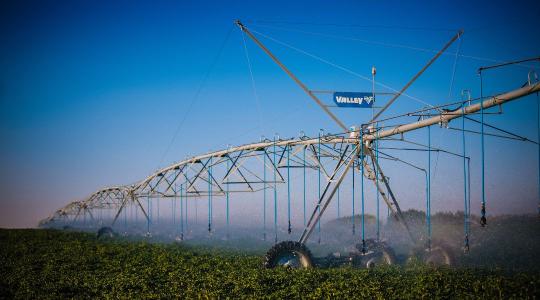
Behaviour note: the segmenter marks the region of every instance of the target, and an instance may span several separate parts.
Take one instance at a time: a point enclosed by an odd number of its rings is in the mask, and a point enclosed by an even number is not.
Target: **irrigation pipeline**
[[[364,136],[364,140],[374,140],[378,138],[383,138],[404,133],[427,126],[438,124],[447,124],[452,120],[457,118],[499,105],[501,105],[505,103],[540,91],[540,83],[536,83],[523,87],[516,90],[492,97],[477,104],[474,104],[467,106],[462,110],[449,112],[444,112],[437,116],[422,120],[416,122],[398,126],[394,128],[382,131],[376,135],[372,134],[368,134]]]
[[[480,111],[481,104],[477,103],[465,107],[459,111],[444,112],[437,116],[411,123],[396,126],[392,128],[380,131],[375,134],[368,133],[362,136],[364,140],[369,141],[380,139],[402,134],[413,130],[432,125],[449,123],[451,120]],[[287,145],[309,145],[318,143],[319,138],[308,138],[304,139],[300,139],[265,141],[231,148],[194,157],[172,165],[157,172],[136,185],[135,189],[139,188],[159,174],[186,164],[193,163],[197,161],[211,157],[219,157],[229,153],[238,151],[262,148],[273,146],[278,146],[283,147]],[[486,100],[482,101],[482,107],[486,109],[535,93],[540,92],[540,83],[535,83],[516,90],[492,97]],[[346,133],[332,135],[328,138],[327,143],[349,143],[353,144],[357,143],[357,138],[352,138],[338,137]]]
[[[155,182],[162,179],[164,173],[171,171],[178,171],[197,163],[215,157],[223,157],[235,152],[248,151],[255,151],[259,149],[274,148],[274,163],[276,159],[276,147],[283,149],[286,147],[299,146],[307,147],[319,144],[321,152],[324,146],[325,151],[334,151],[339,152],[339,150],[333,150],[327,144],[351,144],[355,145],[359,143],[358,137],[350,137],[355,132],[348,132],[311,138],[303,137],[299,139],[282,140],[278,139],[271,141],[266,140],[261,142],[233,147],[186,159],[158,171],[136,184],[127,186],[107,188],[99,190],[83,201],[75,201],[56,211],[53,217],[65,215],[74,209],[82,207],[99,208],[93,201],[98,201],[99,196],[113,192],[128,195],[132,202],[140,207],[147,220],[147,229],[149,233],[152,217],[152,208],[150,197],[175,197],[171,193],[154,194],[149,186],[150,182]],[[414,122],[371,132],[362,132],[362,145],[375,140],[382,140],[420,128],[438,124],[446,124],[454,119],[476,113],[481,110],[500,105],[518,98],[540,92],[540,83],[536,82],[518,89],[486,99],[479,103],[464,106],[457,111],[446,111],[437,116]],[[274,184],[274,227],[277,240],[277,188]],[[148,215],[138,200],[146,196]],[[215,195],[226,195],[224,191],[219,190],[209,193]],[[181,198],[200,197],[201,193],[195,193]],[[187,191],[193,183],[189,182],[184,190]],[[277,174],[274,168],[274,182],[277,182]],[[214,181],[210,170],[209,181]],[[212,195],[208,195],[211,202]]]
[[[241,151],[265,148],[273,146],[275,151],[276,146],[283,147],[289,145],[309,145],[319,143],[320,138],[304,138],[300,139],[264,141],[258,143],[248,144],[242,146],[234,147],[190,158],[162,169],[142,181],[134,186],[132,190],[138,190],[159,174],[178,168],[183,165],[194,163],[198,161],[212,157],[221,157],[229,153]],[[378,140],[393,136],[402,134],[413,130],[437,124],[447,124],[452,120],[460,117],[478,112],[481,108],[481,103],[469,105],[458,111],[444,112],[437,116],[411,123],[400,125],[384,130],[379,131],[374,134],[370,133],[363,134],[363,141],[369,141]],[[482,101],[482,107],[486,109],[503,104],[534,93],[540,92],[540,83],[535,83]],[[346,143],[355,144],[358,142],[358,138],[343,137],[346,133],[339,133],[341,134],[329,135],[325,142],[328,143]]]

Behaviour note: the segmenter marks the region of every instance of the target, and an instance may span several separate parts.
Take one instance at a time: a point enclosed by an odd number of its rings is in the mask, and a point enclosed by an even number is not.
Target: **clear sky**
[[[0,13],[0,227],[32,227],[55,209],[105,186],[127,184],[140,180],[157,169],[186,157],[233,145],[257,141],[261,135],[291,137],[303,130],[309,135],[316,135],[320,127],[335,133],[339,129],[302,91],[251,42],[247,41],[259,101],[254,98],[241,32],[232,26],[235,19],[241,19],[249,28],[370,77],[371,65],[378,67],[377,80],[398,90],[434,55],[428,49],[439,49],[462,27],[466,33],[411,88],[407,93],[433,105],[455,100],[463,88],[471,89],[473,96],[479,96],[479,82],[476,70],[479,66],[540,55],[540,3],[536,1],[215,1],[1,1]],[[487,182],[490,213],[533,213],[537,202],[537,146],[529,144],[489,138],[487,142]],[[313,59],[259,36],[311,89],[371,91],[371,83]],[[459,161],[442,155],[435,162],[433,196],[435,210],[461,210]],[[536,97],[530,96],[504,107],[504,115],[488,117],[488,121],[536,140]],[[526,80],[529,67],[539,68],[538,62],[486,74],[484,94],[493,94],[520,87]],[[420,174],[389,162],[385,166],[406,208],[416,206],[412,199],[423,189]],[[479,167],[478,136],[470,136],[467,141],[473,155],[473,210],[478,211]],[[433,142],[456,152],[460,150],[459,134],[434,127]],[[365,122],[372,113],[368,110],[341,110],[335,112],[349,125]],[[422,108],[423,104],[402,96],[386,115]],[[222,44],[224,48],[200,91],[196,93]],[[425,157],[407,153],[403,158],[425,165]],[[426,142],[424,132],[410,135],[411,139]],[[453,86],[450,90],[454,62],[456,66]]]

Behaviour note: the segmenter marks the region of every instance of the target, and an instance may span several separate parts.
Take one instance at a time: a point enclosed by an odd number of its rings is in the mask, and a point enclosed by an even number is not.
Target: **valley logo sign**
[[[370,108],[373,106],[374,101],[374,97],[372,93],[358,92],[334,92],[333,97],[334,101],[338,107],[349,107]]]

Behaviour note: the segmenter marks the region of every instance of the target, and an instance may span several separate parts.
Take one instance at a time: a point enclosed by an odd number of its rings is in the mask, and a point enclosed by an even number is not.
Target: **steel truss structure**
[[[335,134],[324,134],[317,137],[302,136],[294,139],[266,139],[259,142],[234,147],[189,158],[159,170],[138,183],[130,185],[107,188],[97,191],[84,200],[72,202],[57,211],[50,217],[40,222],[40,226],[47,226],[57,222],[70,222],[87,215],[94,219],[93,210],[109,210],[115,212],[112,225],[116,222],[121,212],[129,206],[137,206],[149,222],[148,205],[144,205],[144,201],[175,198],[181,196],[188,198],[206,198],[226,196],[237,193],[253,193],[269,189],[275,192],[278,185],[289,186],[289,170],[294,169],[302,169],[320,173],[323,179],[323,186],[319,197],[299,240],[302,244],[307,242],[317,223],[328,207],[340,185],[349,171],[358,172],[372,183],[392,213],[407,230],[407,225],[402,216],[400,206],[376,157],[377,150],[374,146],[375,142],[390,139],[402,138],[405,133],[434,125],[447,126],[452,120],[481,112],[492,107],[501,106],[508,102],[540,91],[540,83],[530,82],[521,88],[489,98],[476,101],[463,101],[460,108],[453,110],[442,110],[434,107],[428,118],[397,126],[378,128],[379,121],[374,119],[358,128],[349,129],[323,105],[321,101],[297,78],[259,41],[253,36],[245,26],[238,22],[238,26],[261,48],[343,129],[343,133]],[[403,93],[406,89],[462,32],[460,31],[399,93],[395,95],[388,105]],[[414,238],[409,230],[410,238]]]
[[[326,184],[299,242],[306,242],[315,225],[329,204],[348,171],[353,168],[359,172],[363,169],[364,177],[374,183],[382,198],[394,214],[400,217],[400,209],[383,171],[374,156],[373,142],[402,136],[406,132],[433,125],[450,123],[454,119],[478,112],[482,108],[487,109],[540,91],[540,83],[535,83],[504,94],[499,95],[454,111],[447,111],[427,119],[386,129],[378,129],[372,126],[364,126],[349,132],[335,135],[329,134],[314,138],[303,136],[297,139],[281,140],[266,140],[196,156],[174,164],[160,170],[136,184],[102,189],[81,201],[75,201],[58,210],[50,217],[40,222],[41,226],[58,220],[69,221],[87,214],[93,218],[92,211],[98,209],[110,209],[116,211],[113,224],[126,206],[131,204],[140,208],[144,215],[149,218],[141,199],[171,198],[180,196],[180,187],[185,188],[185,196],[189,198],[215,196],[224,196],[228,193],[250,193],[273,188],[278,184],[287,184],[286,170],[292,168],[303,168],[322,172]],[[264,180],[262,175],[265,171],[273,180]]]

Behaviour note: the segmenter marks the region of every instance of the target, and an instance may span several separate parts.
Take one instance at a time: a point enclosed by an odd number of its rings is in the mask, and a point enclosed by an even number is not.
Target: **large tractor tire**
[[[102,227],[98,230],[97,234],[97,238],[99,239],[108,238],[112,238],[116,235],[115,234],[111,227]]]
[[[374,267],[393,265],[397,262],[395,254],[391,247],[390,247],[383,242],[380,242],[370,239],[366,241],[366,253],[358,257],[360,259],[356,259],[354,265],[365,268],[376,268]],[[361,252],[362,247],[361,243],[356,245],[357,250]]]
[[[284,241],[275,245],[269,250],[265,256],[264,267],[269,269],[282,266],[282,267],[295,268],[309,268],[313,267],[313,260],[312,255],[308,248],[303,244],[298,242],[292,241]]]
[[[424,250],[420,257],[423,262],[428,265],[437,267],[440,266],[451,266],[455,264],[455,260],[452,249],[445,244],[441,242],[435,242],[431,244],[431,249],[424,249]]]
[[[367,268],[373,268],[381,266],[387,266],[396,264],[396,258],[394,252],[391,248],[387,247],[382,248],[378,249],[369,254],[365,256],[363,265]]]

